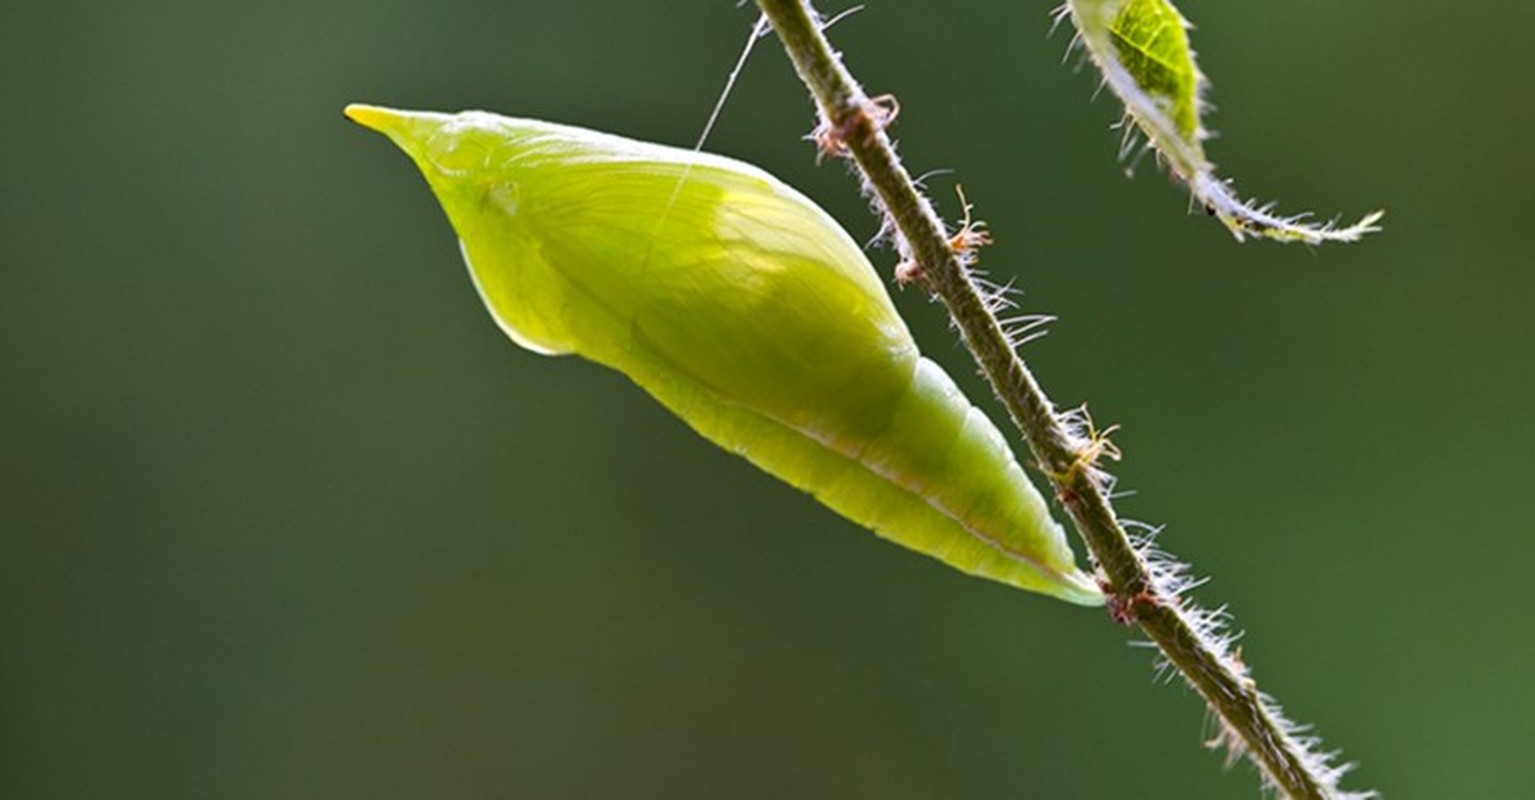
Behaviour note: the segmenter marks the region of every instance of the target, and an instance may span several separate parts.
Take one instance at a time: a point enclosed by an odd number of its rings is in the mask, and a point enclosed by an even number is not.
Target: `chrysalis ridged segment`
[[[973,574],[1088,606],[1103,602],[1095,581],[1077,568],[1064,534],[991,421],[970,403],[941,368],[921,356],[877,274],[850,236],[811,201],[758,168],[732,160],[544,122],[473,112],[451,115],[351,106],[347,116],[387,135],[416,161],[455,229],[477,288],[494,318],[516,342],[542,353],[574,353],[621,371],[703,435],[885,537]]]

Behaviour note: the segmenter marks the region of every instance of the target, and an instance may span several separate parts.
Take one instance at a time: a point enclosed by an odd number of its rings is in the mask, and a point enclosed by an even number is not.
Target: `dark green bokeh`
[[[580,361],[534,357],[505,341],[475,299],[446,224],[412,166],[382,139],[341,120],[348,100],[442,109],[482,107],[687,145],[695,138],[754,17],[732,3],[158,3],[18,4],[0,23],[0,95],[6,107],[0,220],[0,797],[873,797],[1188,798],[1256,796],[1250,768],[1221,772],[1193,697],[1153,683],[1148,658],[1102,615],[967,578],[881,542],[701,440],[618,376]],[[1217,579],[1201,596],[1234,607],[1259,681],[1362,766],[1353,782],[1399,798],[1518,798],[1535,784],[1528,489],[1534,283],[1527,246],[1535,89],[1522,40],[1535,23],[1531,5],[1472,1],[1449,9],[1381,1],[1184,4],[1219,105],[1211,154],[1248,192],[1328,214],[1388,207],[1387,232],[1361,245],[1321,249],[1235,244],[1147,163],[1133,182],[1113,160],[1112,103],[1089,101],[1094,79],[1060,66],[1066,33],[1046,41],[1048,6],[987,0],[945,5],[887,0],[838,25],[834,37],[872,90],[899,93],[902,149],[914,171],[951,168],[998,237],[984,264],[1027,290],[1025,306],[1064,318],[1028,355],[1054,397],[1123,424],[1125,513],[1169,525],[1165,544]],[[840,165],[813,166],[808,101],[772,41],[762,43],[708,147],[761,164],[816,197],[861,238],[876,228]],[[896,298],[928,351],[983,393],[936,308],[910,290]],[[954,176],[928,180],[951,217]]]

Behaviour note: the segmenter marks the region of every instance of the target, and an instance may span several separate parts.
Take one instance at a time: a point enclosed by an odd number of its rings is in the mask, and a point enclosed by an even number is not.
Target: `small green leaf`
[[[1332,241],[1349,242],[1376,231],[1383,212],[1375,211],[1347,227],[1308,222],[1310,215],[1277,216],[1269,205],[1259,206],[1238,196],[1230,182],[1217,177],[1201,143],[1208,136],[1202,126],[1203,94],[1206,82],[1198,68],[1188,38],[1189,23],[1169,0],[1068,0],[1061,13],[1069,13],[1077,29],[1078,38],[1102,73],[1104,83],[1123,103],[1128,120],[1143,134],[1172,172],[1188,185],[1194,198],[1208,213],[1219,218],[1239,241],[1250,235],[1281,241],[1297,241],[1313,244]]]
[[[347,116],[388,136],[416,162],[456,230],[470,273],[491,315],[516,343],[544,354],[574,353],[622,372],[706,437],[887,538],[973,574],[1088,606],[1103,602],[1095,581],[1077,568],[1064,534],[991,421],[966,398],[943,370],[920,354],[877,274],[850,236],[810,200],[756,167],[732,160],[544,122],[473,112],[451,115],[350,105]]]

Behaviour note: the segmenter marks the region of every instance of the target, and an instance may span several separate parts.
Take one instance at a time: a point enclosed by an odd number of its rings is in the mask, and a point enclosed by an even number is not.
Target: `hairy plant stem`
[[[1099,567],[1114,619],[1139,626],[1221,720],[1228,745],[1246,752],[1275,787],[1294,800],[1328,800],[1338,774],[1325,774],[1325,762],[1308,754],[1257,687],[1238,658],[1228,653],[1176,592],[1167,592],[1116,516],[1100,472],[1093,467],[1102,443],[1093,433],[1084,437],[1064,421],[1018,354],[967,267],[967,248],[951,237],[894,152],[884,128],[887,113],[868,98],[824,36],[816,14],[805,0],[757,0],[819,107],[823,147],[847,150],[896,230],[905,256],[904,275],[941,299],[999,399],[1003,402]]]

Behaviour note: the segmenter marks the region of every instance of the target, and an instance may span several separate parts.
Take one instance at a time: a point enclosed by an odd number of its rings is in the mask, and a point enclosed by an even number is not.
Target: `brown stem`
[[[757,0],[817,103],[822,121],[820,140],[824,148],[850,154],[899,235],[908,263],[899,270],[903,279],[914,280],[939,297],[958,326],[966,344],[1020,431],[1099,567],[1112,614],[1122,623],[1138,625],[1222,721],[1226,743],[1247,753],[1274,786],[1294,800],[1331,800],[1344,796],[1333,787],[1340,772],[1295,738],[1273,704],[1260,694],[1244,665],[1212,630],[1211,617],[1198,612],[1166,581],[1157,581],[1157,573],[1120,524],[1094,462],[1102,450],[1103,440],[1071,430],[1018,355],[966,266],[967,249],[951,239],[937,215],[900,162],[884,130],[887,112],[868,98],[824,37],[815,12],[805,0]]]

